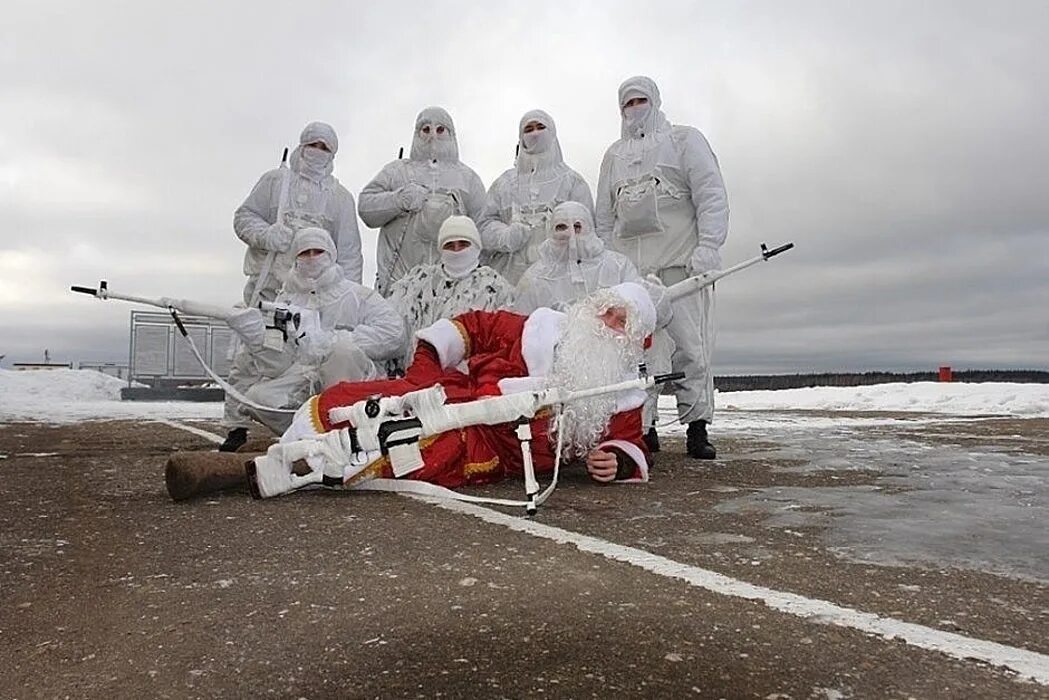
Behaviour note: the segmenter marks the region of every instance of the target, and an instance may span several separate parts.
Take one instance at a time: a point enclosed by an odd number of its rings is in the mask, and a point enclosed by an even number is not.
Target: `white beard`
[[[598,317],[610,304],[595,303],[586,300],[569,309],[565,332],[556,348],[553,366],[547,380],[547,386],[570,390],[587,389],[617,383],[636,375],[637,364],[641,358],[641,346],[627,337],[613,332]],[[562,417],[561,431],[564,448],[569,456],[583,457],[598,444],[605,433],[610,419],[615,413],[616,395],[611,393],[567,404]],[[551,441],[558,437],[551,431]]]

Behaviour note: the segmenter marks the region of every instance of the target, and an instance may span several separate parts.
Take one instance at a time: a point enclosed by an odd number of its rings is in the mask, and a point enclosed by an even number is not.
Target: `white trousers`
[[[362,381],[384,377],[377,365],[353,343],[347,340],[337,340],[332,351],[319,367],[308,367],[296,362],[275,377],[264,376],[251,354],[244,347],[235,357],[228,380],[230,384],[252,402],[275,409],[296,409],[312,395],[342,381]],[[225,405],[223,423],[227,428],[250,427],[253,419],[279,434],[284,432],[291,423],[293,414],[265,410],[246,405],[227,395]]]
[[[678,416],[681,423],[703,420],[712,422],[714,410],[714,389],[711,365],[715,342],[715,295],[712,287],[707,287],[694,294],[683,297],[672,303],[673,315],[668,325],[654,334],[652,346],[646,353],[646,363],[649,373],[684,372],[685,378],[668,386],[676,398]],[[643,425],[645,430],[658,423],[658,388],[650,393],[643,410]],[[673,279],[663,281],[669,285],[678,280]]]

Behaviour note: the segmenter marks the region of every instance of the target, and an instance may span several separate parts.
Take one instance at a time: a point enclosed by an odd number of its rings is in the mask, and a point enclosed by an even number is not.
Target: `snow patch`
[[[0,369],[0,422],[24,421],[63,424],[92,420],[171,418],[219,419],[222,414],[222,403],[121,401],[120,390],[127,385],[127,381],[92,370],[72,370],[68,369],[19,371]]]
[[[1049,384],[933,382],[914,382],[851,387],[820,387],[763,391],[719,392],[716,396],[716,404],[719,410],[806,410],[946,413],[956,415],[998,415],[1022,417],[1049,417]]]
[[[822,387],[768,391],[721,392],[716,395],[719,428],[742,428],[766,421],[756,413],[748,417],[740,414],[750,411],[784,411],[788,410],[948,414],[958,416],[993,415],[1024,417],[1049,417],[1049,385],[1041,384],[919,382],[853,387]],[[0,369],[0,422],[35,421],[59,424],[90,420],[160,418],[216,420],[222,416],[222,404],[218,402],[165,402],[121,401],[120,391],[127,381],[92,370],[17,371]],[[807,424],[821,420],[836,426],[843,418],[798,415],[797,422]],[[673,411],[676,402],[673,396],[664,396],[660,398],[661,409]],[[872,418],[875,422],[893,422],[892,418]],[[777,423],[796,419],[779,415]]]

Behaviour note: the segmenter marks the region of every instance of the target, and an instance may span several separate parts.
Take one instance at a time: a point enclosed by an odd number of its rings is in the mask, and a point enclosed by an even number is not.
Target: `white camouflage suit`
[[[583,177],[564,163],[553,118],[541,109],[526,112],[520,121],[518,132],[519,147],[516,164],[497,178],[489,190],[485,210],[479,225],[487,263],[512,284],[516,284],[526,269],[538,259],[538,247],[546,240],[553,209],[562,202],[576,201],[593,211],[593,201],[590,188]],[[532,121],[542,125],[546,128],[525,133],[525,127]]]
[[[661,101],[657,85],[647,77],[634,77],[624,82],[619,89],[619,104],[622,120],[621,137],[607,149],[601,166],[596,205],[596,230],[609,246],[631,258],[642,276],[656,275],[668,286],[690,275],[721,268],[719,249],[727,237],[729,211],[726,192],[718,162],[704,136],[696,128],[670,125],[660,108]],[[672,368],[687,375],[676,387],[677,413],[682,423],[713,419],[713,376],[710,368],[714,342],[714,295],[711,287],[674,302],[672,318],[666,330],[673,341]],[[648,105],[624,108],[627,100],[638,97],[648,98]],[[662,344],[658,333],[654,344]]]
[[[248,278],[243,298],[250,307],[261,269],[269,267],[270,272],[259,288],[257,299],[272,300],[291,266],[293,257],[288,251],[294,233],[305,227],[319,227],[329,232],[337,252],[337,261],[349,280],[360,283],[362,278],[363,260],[354,199],[332,174],[334,156],[338,149],[338,139],[332,127],[320,122],[312,122],[306,126],[300,136],[300,145],[294,149],[289,159],[290,167],[271,170],[263,175],[234,215],[234,232],[247,246],[243,269]],[[304,150],[304,144],[322,142],[329,148],[330,154],[314,148]],[[285,181],[287,185],[286,201],[280,205]],[[278,210],[283,210],[283,222],[277,222]],[[269,266],[265,261],[272,255]]]
[[[419,264],[432,264],[438,261],[437,235],[443,220],[454,214],[465,215],[478,222],[484,208],[484,186],[475,172],[460,161],[454,125],[450,115],[441,107],[429,107],[418,115],[409,159],[399,159],[388,164],[361,190],[359,212],[366,226],[378,229],[376,290],[385,295],[389,293],[390,285]]]
[[[542,306],[562,311],[575,302],[600,289],[614,286],[624,282],[641,282],[640,277],[633,263],[622,254],[606,249],[604,243],[595,233],[592,214],[584,205],[576,202],[564,202],[554,208],[549,238],[539,246],[537,261],[527,269],[518,283],[516,310],[526,315]]]
[[[276,304],[301,314],[304,321],[298,331],[289,326],[288,339],[282,340],[274,329],[266,329],[267,317],[255,308],[246,309],[229,321],[229,325],[240,337],[247,351],[237,355],[237,381],[233,386],[253,402],[272,408],[298,408],[310,395],[342,381],[359,381],[383,377],[382,363],[400,353],[404,339],[404,326],[398,313],[377,293],[347,279],[342,268],[335,263],[335,248],[327,232],[317,228],[306,228],[298,232],[290,249],[295,256],[293,266],[276,298]],[[291,413],[274,413],[246,406],[228,396],[225,423],[230,427],[249,427],[251,417],[280,434],[291,423]],[[322,249],[323,254],[306,260],[299,253]]]

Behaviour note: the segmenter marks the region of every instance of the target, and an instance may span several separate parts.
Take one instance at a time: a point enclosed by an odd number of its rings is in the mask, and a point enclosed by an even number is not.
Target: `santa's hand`
[[[606,483],[615,480],[618,467],[617,457],[614,453],[597,449],[589,452],[586,459],[587,470],[591,478],[599,482]]]

